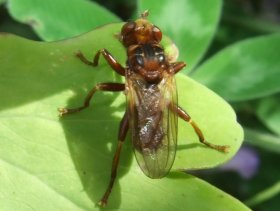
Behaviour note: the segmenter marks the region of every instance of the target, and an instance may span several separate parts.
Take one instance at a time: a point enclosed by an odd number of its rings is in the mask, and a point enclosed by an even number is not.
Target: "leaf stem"
[[[264,21],[259,19],[244,17],[240,17],[228,15],[223,17],[225,21],[235,24],[236,24],[242,27],[248,28],[255,31],[265,33],[275,33],[280,31],[280,27],[278,24],[274,24],[270,22]]]
[[[246,143],[248,143],[252,145],[260,147],[267,150],[275,152],[280,153],[280,137],[274,135],[269,133],[261,132],[257,130],[246,128],[244,128],[245,134],[245,139]]]
[[[270,199],[280,193],[280,181],[279,181],[275,183],[275,184],[268,188],[262,191],[251,198],[245,201],[245,204],[251,207],[259,204],[264,202],[265,201]]]

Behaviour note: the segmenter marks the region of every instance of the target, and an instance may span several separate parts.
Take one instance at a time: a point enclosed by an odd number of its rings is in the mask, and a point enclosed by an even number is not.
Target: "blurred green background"
[[[280,58],[279,50],[280,14],[280,0],[224,0],[221,9],[217,27],[213,29],[213,37],[209,36],[208,40],[204,46],[206,52],[194,59],[190,59],[190,68],[184,72],[212,89],[223,97],[234,107],[239,120],[245,131],[245,143],[233,160],[221,167],[215,169],[190,172],[241,200],[255,211],[275,211],[280,209],[280,173],[279,169],[280,151],[280,68],[279,64]],[[6,1],[0,1],[4,2],[0,6],[0,32],[8,32],[34,40],[55,40],[36,28],[36,24],[24,20]],[[95,2],[108,10],[108,23],[120,20],[126,21],[137,16],[142,9],[146,7],[149,3],[139,1],[121,0],[117,1],[103,0],[96,0]],[[176,42],[181,52],[180,59],[188,62],[193,53],[188,47],[184,45],[184,37],[177,36],[176,32],[162,30],[170,37],[178,37]],[[158,14],[156,9],[151,9],[153,22],[165,29],[164,21],[168,20],[171,16],[178,16],[183,19],[179,13]],[[217,66],[216,60],[224,60],[223,56],[227,55],[227,50],[231,51],[231,44],[235,49],[234,53],[230,52],[230,58],[225,66]],[[247,55],[251,58],[250,62],[245,64],[241,62]],[[94,23],[91,27],[106,24],[106,21]],[[192,28],[195,32],[195,25],[191,25]],[[161,18],[162,23],[155,20]],[[242,51],[238,55],[235,51]],[[168,0],[161,4],[167,4]],[[235,63],[239,64],[235,67]]]

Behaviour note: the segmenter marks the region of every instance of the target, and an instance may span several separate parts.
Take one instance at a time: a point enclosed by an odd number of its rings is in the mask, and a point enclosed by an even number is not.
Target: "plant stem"
[[[257,146],[270,151],[280,153],[280,137],[276,136],[272,134],[258,131],[253,129],[245,128],[244,127],[245,135],[245,139],[246,143],[248,143],[252,145]]]
[[[270,199],[280,193],[280,181],[279,181],[275,183],[275,184],[268,188],[262,191],[251,198],[245,201],[245,204],[251,207],[259,204],[264,202],[265,201]]]
[[[276,24],[258,19],[254,18],[242,17],[240,17],[228,15],[223,17],[225,21],[235,24],[236,24],[243,27],[248,28],[255,31],[263,33],[273,33],[280,32],[280,26],[277,24]]]

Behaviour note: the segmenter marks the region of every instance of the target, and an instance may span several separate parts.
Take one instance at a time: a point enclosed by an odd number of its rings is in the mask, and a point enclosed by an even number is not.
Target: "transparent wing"
[[[130,126],[135,155],[138,163],[142,170],[148,177],[155,178],[160,178],[166,175],[169,171],[174,161],[176,151],[177,139],[177,116],[172,112],[170,107],[177,104],[177,93],[176,89],[175,78],[166,74],[166,75],[159,85],[149,84],[136,76],[130,76],[127,80],[127,86],[128,90],[127,94],[128,100],[128,106]]]

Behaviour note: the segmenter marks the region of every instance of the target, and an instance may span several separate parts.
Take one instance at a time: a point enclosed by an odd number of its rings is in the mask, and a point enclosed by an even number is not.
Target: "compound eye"
[[[165,57],[164,54],[159,54],[158,56],[158,60],[161,64],[162,63],[165,61]]]
[[[136,55],[135,57],[137,64],[141,66],[142,67],[144,67],[144,59],[142,55]]]
[[[161,41],[162,37],[162,33],[160,29],[156,26],[153,26],[152,30],[153,34],[154,37],[156,41],[159,41],[157,42]]]
[[[134,53],[137,66],[138,65],[142,67],[144,67],[144,53],[142,48],[141,47],[137,47],[136,49],[135,47]]]
[[[133,30],[134,30],[134,29],[136,25],[136,23],[131,21],[131,22],[126,23],[122,28],[121,33],[122,35],[126,35],[127,34]]]
[[[153,50],[154,50],[156,56],[158,61],[160,62],[158,63],[162,63],[165,62],[165,57],[163,49],[158,46],[154,46]]]

